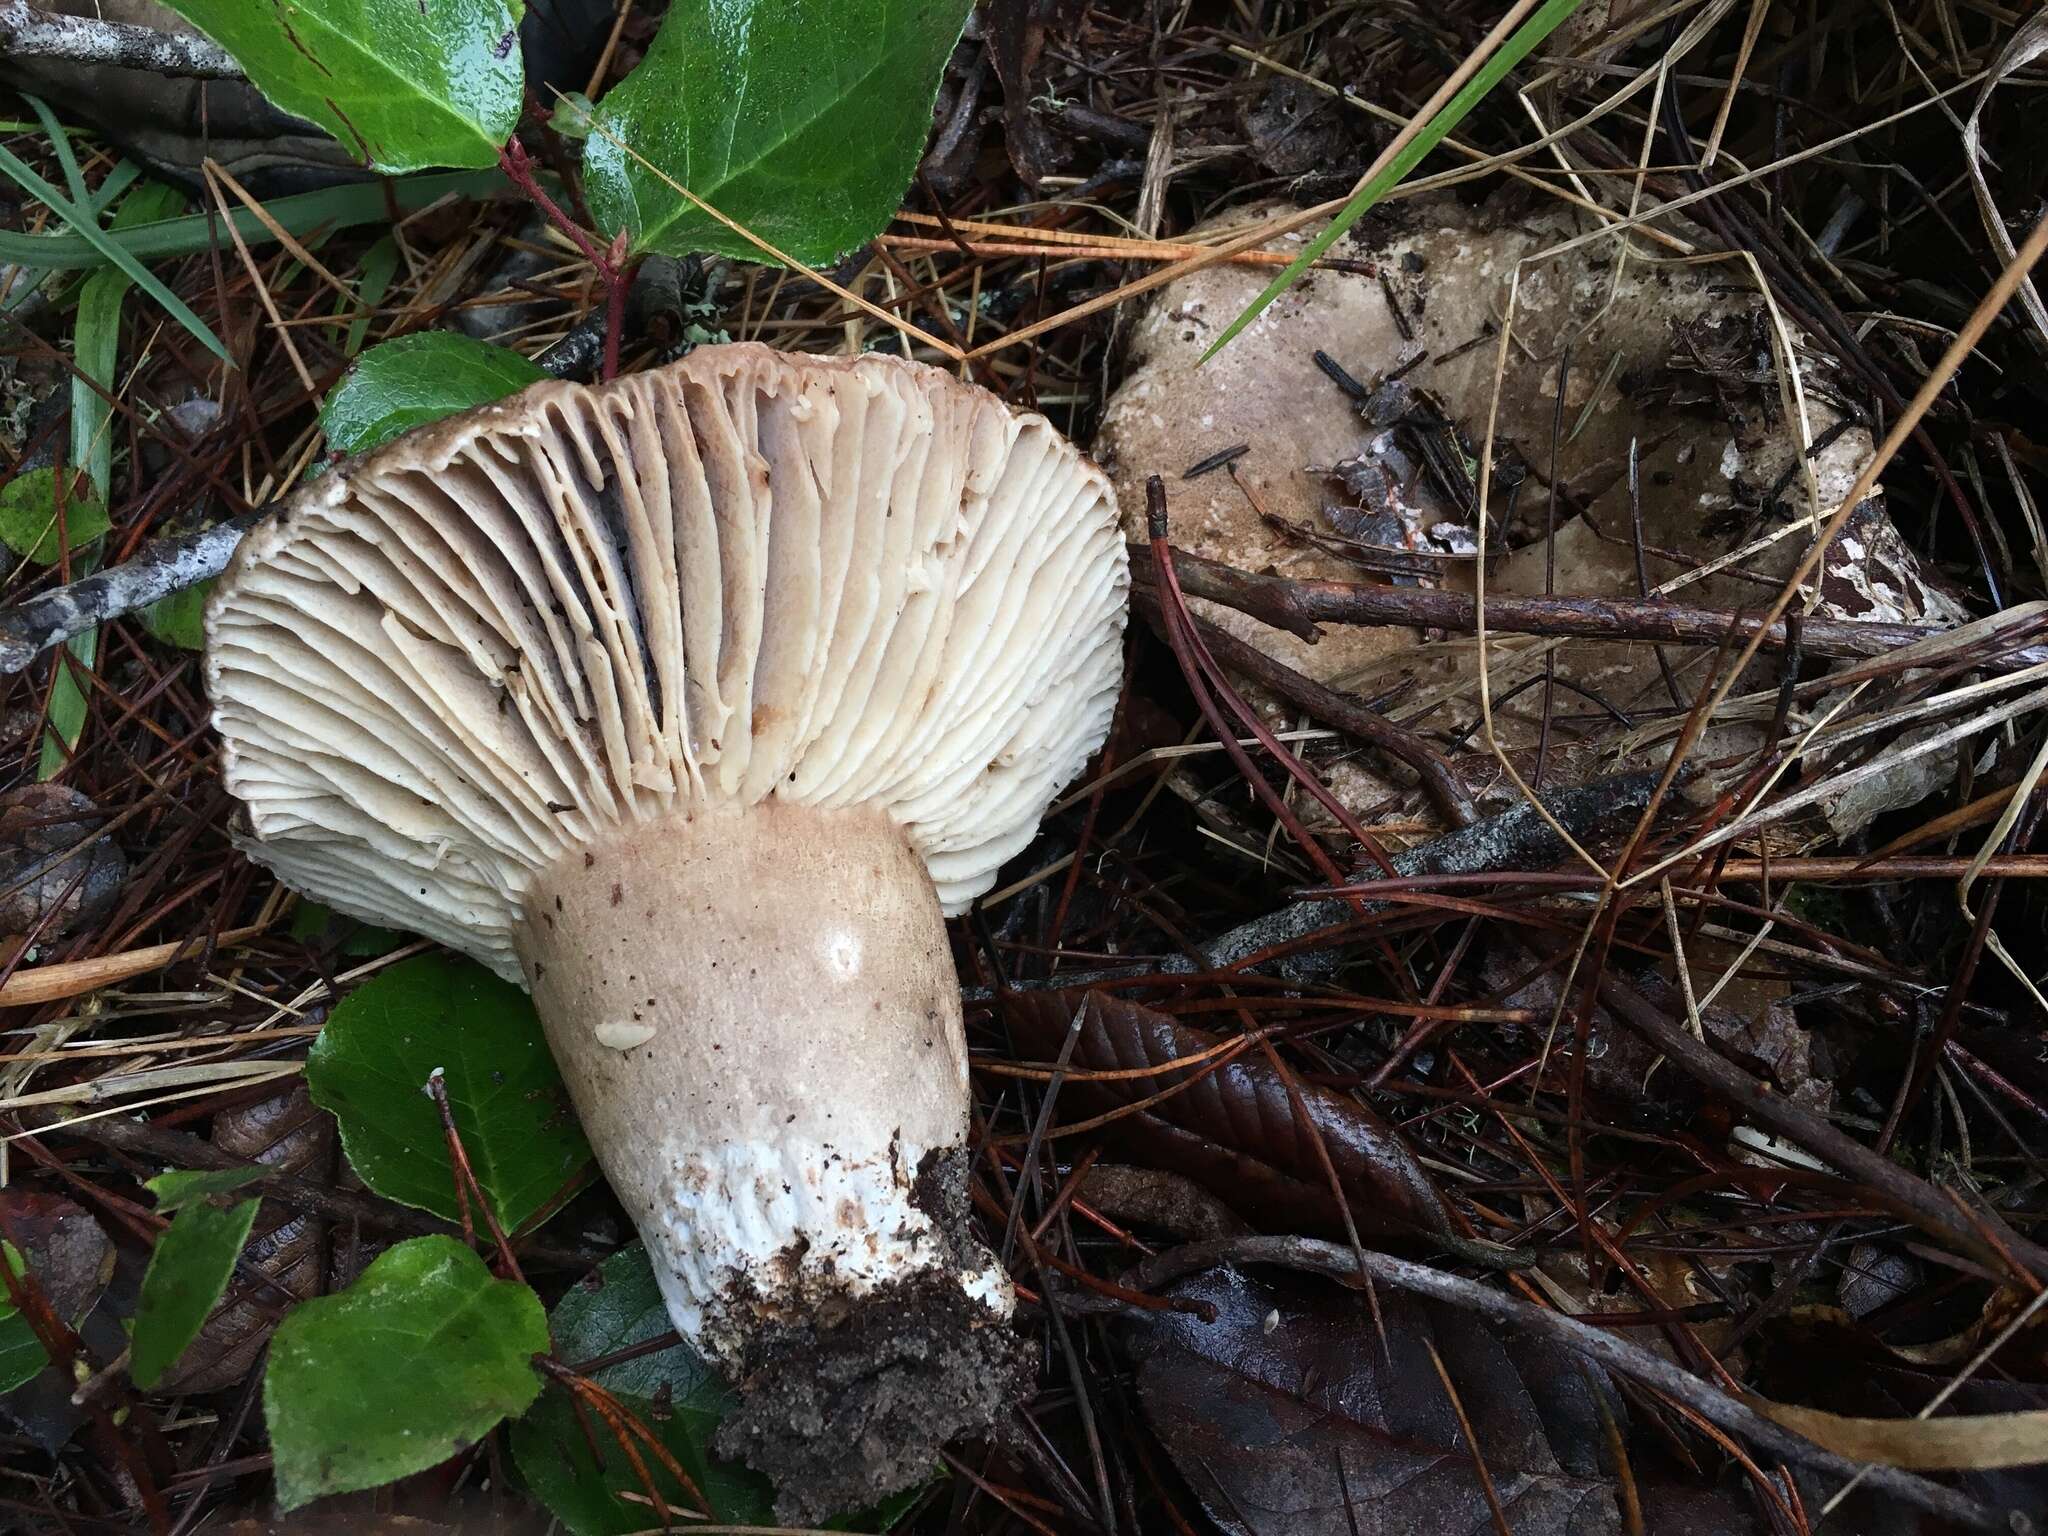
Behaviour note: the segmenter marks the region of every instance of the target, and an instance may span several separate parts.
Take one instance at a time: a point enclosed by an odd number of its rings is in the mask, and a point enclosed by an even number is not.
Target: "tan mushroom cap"
[[[903,828],[951,913],[983,891],[1107,734],[1119,681],[1127,567],[1109,482],[1046,422],[936,369],[881,355],[822,360],[747,344],[701,348],[680,363],[596,387],[549,383],[403,438],[307,487],[247,540],[208,608],[208,674],[230,789],[248,806],[251,854],[291,884],[354,916],[429,936],[516,980],[512,932],[532,876],[580,845],[640,822],[773,798],[812,807],[876,806]]]

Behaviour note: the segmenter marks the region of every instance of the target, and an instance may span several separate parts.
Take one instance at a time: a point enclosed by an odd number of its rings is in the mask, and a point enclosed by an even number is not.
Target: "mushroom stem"
[[[965,1190],[968,1078],[958,990],[940,908],[924,863],[899,827],[875,808],[821,810],[774,801],[635,825],[570,853],[533,879],[514,943],[549,1039],[599,1163],[638,1227],[677,1330],[744,1389],[739,1451],[781,1481],[788,1511],[819,1515],[889,1489],[787,1481],[815,1452],[815,1438],[794,1423],[814,1414],[853,1439],[914,1404],[1009,1387],[1003,1328],[1015,1299],[1001,1268],[966,1232]],[[919,1425],[899,1473],[905,1482],[927,1471],[935,1445],[976,1421],[964,1411],[956,1424]]]

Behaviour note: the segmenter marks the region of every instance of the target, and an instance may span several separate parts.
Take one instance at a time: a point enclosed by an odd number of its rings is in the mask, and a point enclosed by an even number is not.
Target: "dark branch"
[[[0,610],[0,675],[22,671],[46,650],[110,620],[143,607],[221,573],[257,515],[252,513],[192,534],[156,540],[144,545],[132,559]]]
[[[1280,578],[1246,572],[1175,550],[1174,569],[1183,590],[1313,640],[1319,623],[1435,628],[1473,634],[1479,625],[1474,597],[1444,590]],[[1492,632],[1623,642],[1652,642],[1715,646],[1746,642],[1760,626],[1756,615],[1652,600],[1488,595],[1485,626]],[[1806,617],[1798,629],[1803,654],[1832,659],[1881,659],[1905,646],[1950,632],[1944,626]],[[1983,667],[2010,672],[2048,659],[2048,646],[2037,639],[2045,625],[2039,615],[2029,614],[2016,621],[2014,634],[1986,639]],[[1146,545],[1129,545],[1135,576],[1149,582],[1151,555]],[[1783,622],[1765,628],[1762,649],[1783,652],[1789,641]]]

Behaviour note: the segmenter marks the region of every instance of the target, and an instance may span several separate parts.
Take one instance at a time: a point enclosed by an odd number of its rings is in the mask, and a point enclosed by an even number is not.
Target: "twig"
[[[117,617],[130,613],[220,574],[258,515],[252,512],[196,533],[150,541],[131,559],[0,610],[0,675],[20,672],[45,651]]]
[[[1452,764],[1420,735],[1380,715],[1358,699],[1325,686],[1191,612],[1197,633],[1223,667],[1263,684],[1319,720],[1377,748],[1414,769],[1439,814],[1452,826],[1470,825],[1480,818],[1470,795]],[[1148,618],[1162,624],[1155,589],[1140,588],[1132,595]]]
[[[1398,877],[1507,871],[1518,873],[1551,867],[1564,859],[1569,849],[1552,824],[1536,807],[1524,802],[1501,814],[1464,826],[1392,857]],[[1201,948],[1206,968],[1228,969],[1263,951],[1293,944],[1353,917],[1353,909],[1337,899],[1302,899],[1233,929]],[[1644,772],[1616,776],[1541,797],[1550,817],[1582,842],[1622,816],[1639,814],[1654,786],[1655,774]],[[1392,903],[1368,900],[1360,904],[1367,913],[1385,911]],[[1160,970],[1195,969],[1191,963],[1168,961]]]
[[[1549,818],[1526,802],[1391,856],[1395,878],[1502,872],[1521,875],[1559,863],[1569,851],[1551,821],[1583,843],[1623,816],[1639,814],[1655,785],[1653,772],[1618,775],[1543,796]],[[1353,906],[1342,899],[1318,897],[1303,899],[1235,927],[1202,946],[1195,957],[1173,955],[1136,965],[1085,971],[1062,971],[1048,981],[1016,980],[1009,984],[1016,991],[1060,990],[1235,968],[1268,951],[1290,947],[1323,930],[1389,909],[1391,902],[1364,899]],[[987,1002],[992,989],[966,988],[962,997],[969,1003]]]
[[[160,75],[196,79],[242,80],[245,73],[226,50],[204,36],[175,34],[148,27],[47,13],[30,7],[22,0],[8,0],[0,6],[0,53],[15,59],[43,59],[148,72]]]
[[[1921,1509],[1973,1529],[2027,1536],[2038,1528],[2021,1510],[1999,1510],[1913,1474],[1889,1467],[1866,1467],[1793,1433],[1664,1358],[1591,1325],[1474,1281],[1386,1254],[1367,1252],[1361,1259],[1372,1280],[1468,1310],[1499,1325],[1542,1336],[1658,1391],[1702,1418],[1791,1462],[1841,1476],[1863,1474],[1867,1483]],[[1361,1257],[1346,1246],[1298,1236],[1258,1236],[1189,1244],[1141,1263],[1121,1278],[1125,1286],[1152,1290],[1176,1278],[1223,1264],[1275,1264],[1322,1274],[1347,1285],[1356,1283]]]
[[[1477,604],[1472,596],[1443,590],[1290,579],[1253,574],[1175,550],[1173,563],[1186,594],[1217,602],[1311,640],[1319,623],[1401,626],[1473,633],[1477,628]],[[1739,643],[1756,639],[1759,650],[1784,651],[1791,642],[1783,622],[1763,623],[1759,615],[1663,602],[1589,597],[1524,597],[1488,595],[1485,614],[1488,631],[1558,637],[1718,646],[1731,636]],[[1808,616],[1798,630],[1804,655],[1834,659],[1877,659],[1909,645],[1952,632],[1943,626],[1895,622],[1839,620]],[[2048,660],[2048,643],[2018,643],[2044,628],[2039,614],[2027,614],[2007,646],[1986,647],[1981,663],[1987,670],[2011,671]],[[1136,577],[1149,582],[1151,558],[1148,547],[1129,545]]]
[[[1891,1208],[1966,1251],[1995,1271],[2012,1267],[2004,1253],[1983,1238],[1944,1193],[1729,1062],[1622,979],[1604,972],[1597,981],[1600,1001],[1680,1069],[1739,1106],[1747,1116],[1783,1136],[1846,1176],[1869,1186]],[[2048,1250],[2000,1223],[1986,1211],[1975,1211],[2013,1258],[2033,1271],[2017,1278],[2031,1288],[2048,1276]]]

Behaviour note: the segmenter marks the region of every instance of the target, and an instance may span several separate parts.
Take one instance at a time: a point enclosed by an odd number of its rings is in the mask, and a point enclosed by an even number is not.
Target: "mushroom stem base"
[[[515,945],[555,1056],[600,1164],[638,1228],[677,1330],[742,1389],[729,1445],[778,1478],[784,1514],[813,1518],[875,1498],[923,1474],[942,1440],[986,1427],[1009,1399],[1015,1350],[1002,1326],[1015,1302],[1006,1277],[968,1233],[964,1182],[969,1088],[958,992],[942,917],[922,860],[886,816],[866,810],[820,811],[772,802],[649,823],[580,849],[540,873],[529,888]]]

